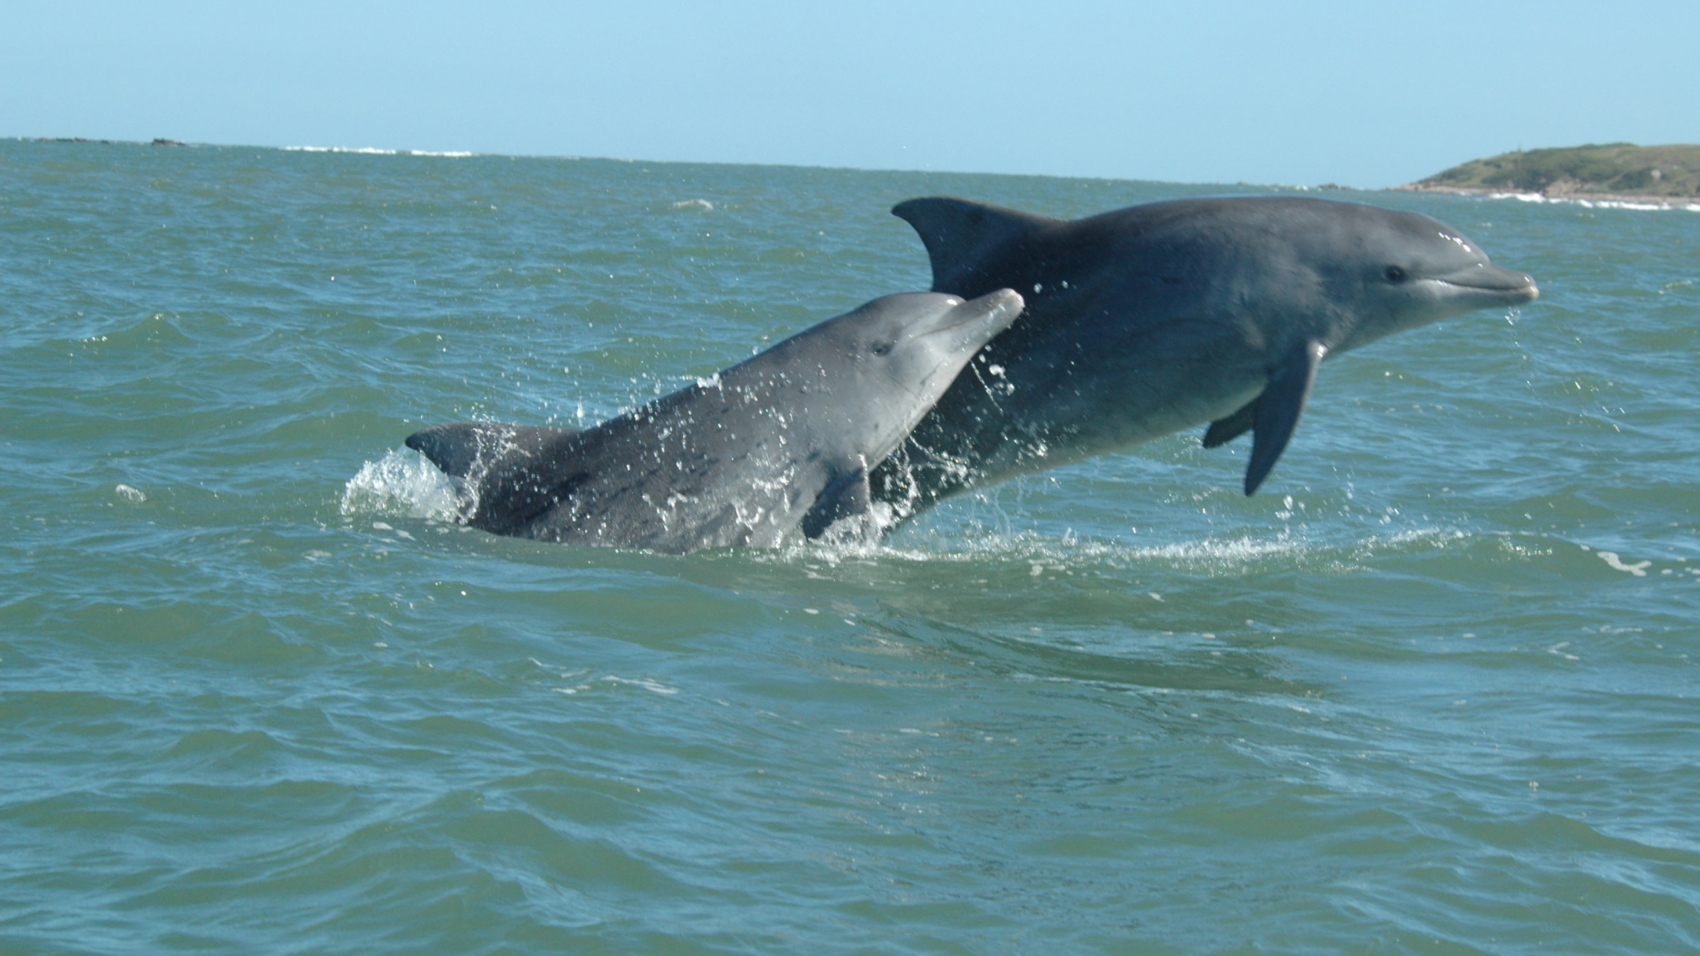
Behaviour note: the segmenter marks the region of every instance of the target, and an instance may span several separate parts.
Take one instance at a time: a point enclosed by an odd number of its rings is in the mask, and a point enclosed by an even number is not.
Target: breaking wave
[[[477,154],[469,151],[438,151],[395,149],[368,147],[319,146],[300,145],[279,147],[284,151],[318,153],[342,153],[372,155],[397,155],[460,158],[471,157]]]

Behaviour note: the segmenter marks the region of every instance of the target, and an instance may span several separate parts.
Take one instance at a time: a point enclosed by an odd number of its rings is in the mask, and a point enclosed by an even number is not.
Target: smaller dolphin
[[[470,492],[469,525],[496,533],[550,541],[684,553],[716,546],[778,547],[805,538],[872,539],[880,529],[871,508],[868,471],[898,446],[982,346],[1013,322],[1024,306],[1022,296],[1003,288],[971,300],[931,292],[887,296],[814,326],[710,378],[584,431],[464,421],[427,428],[405,439]]]
[[[968,296],[1007,286],[1028,296],[1025,314],[994,341],[924,418],[900,453],[875,468],[874,496],[910,513],[960,491],[1115,450],[1209,421],[1203,444],[1213,448],[1251,430],[1254,442],[1243,486],[1249,496],[1264,481],[1294,432],[1322,360],[1389,335],[1476,309],[1519,305],[1539,296],[1531,276],[1494,266],[1471,240],[1429,216],[1360,204],[1299,197],[1234,197],[1159,201],[1069,222],[950,197],[911,199],[892,211],[916,228],[932,262],[934,290]]]

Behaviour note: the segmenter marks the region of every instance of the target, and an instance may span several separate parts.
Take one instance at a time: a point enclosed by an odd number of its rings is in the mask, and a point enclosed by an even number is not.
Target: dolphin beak
[[[1024,298],[1006,287],[960,304],[941,316],[939,324],[923,334],[934,334],[964,327],[972,324],[989,326],[988,339],[1007,328],[1019,316],[1025,305]]]
[[[987,293],[977,299],[971,299],[951,310],[952,316],[961,314],[962,318],[954,318],[946,328],[952,328],[972,322],[982,322],[998,326],[998,332],[1003,332],[1027,306],[1027,301],[1014,289],[999,289],[994,293]]]
[[[1436,281],[1452,288],[1458,293],[1480,301],[1482,305],[1515,305],[1539,299],[1539,290],[1533,277],[1525,273],[1480,263],[1452,273],[1432,277]]]

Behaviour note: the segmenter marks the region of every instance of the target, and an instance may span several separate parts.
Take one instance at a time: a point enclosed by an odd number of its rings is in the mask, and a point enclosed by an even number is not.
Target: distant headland
[[[1700,145],[1640,146],[1624,143],[1510,152],[1462,164],[1427,178],[1397,188],[1404,190],[1474,194],[1535,193],[1550,199],[1559,199],[1684,205],[1700,203]]]

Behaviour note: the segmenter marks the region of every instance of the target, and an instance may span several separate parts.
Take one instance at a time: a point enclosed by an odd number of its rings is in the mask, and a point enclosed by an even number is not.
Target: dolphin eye
[[[1404,269],[1396,265],[1390,265],[1384,271],[1384,276],[1389,282],[1396,283],[1401,283],[1407,278],[1407,274]]]
[[[894,343],[890,341],[883,341],[875,343],[870,349],[873,355],[882,357],[890,353],[894,347]]]

